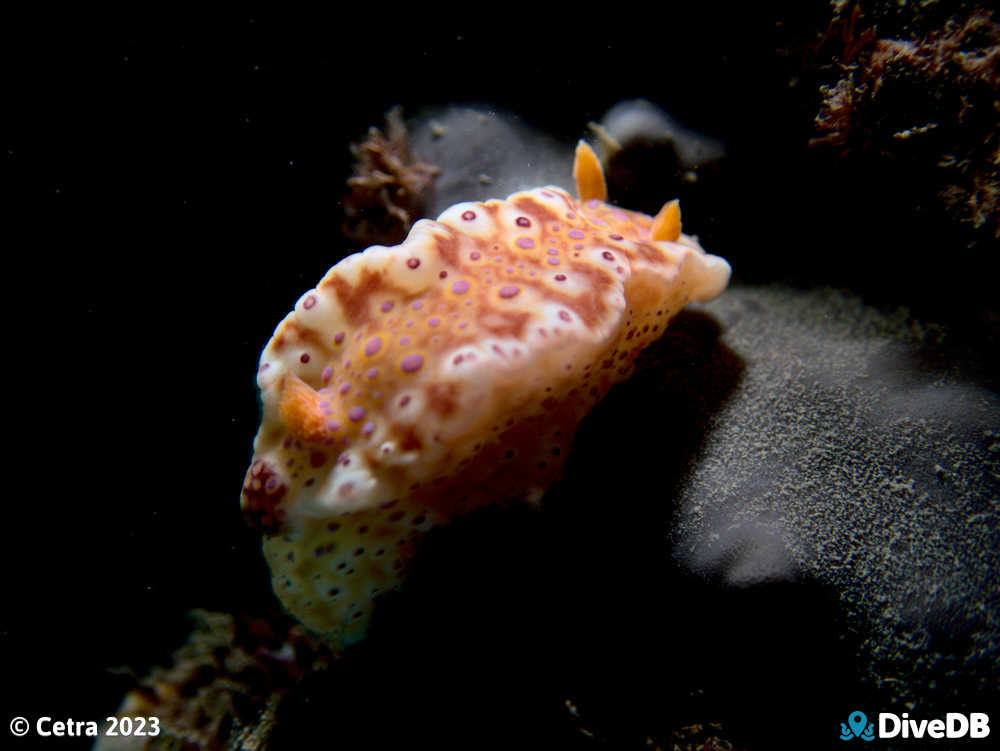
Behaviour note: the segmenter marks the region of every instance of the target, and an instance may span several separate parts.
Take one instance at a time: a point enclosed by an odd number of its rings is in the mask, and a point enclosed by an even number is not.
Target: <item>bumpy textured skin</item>
[[[362,638],[377,595],[400,584],[424,532],[481,506],[520,500],[536,503],[559,474],[580,419],[617,383],[630,375],[634,360],[688,301],[715,298],[728,283],[729,266],[680,232],[679,212],[671,208],[667,229],[647,215],[622,210],[595,199],[581,203],[560,188],[544,187],[511,195],[507,200],[457,204],[434,221],[420,220],[400,246],[372,248],[338,262],[281,323],[262,355],[258,375],[264,414],[241,498],[245,515],[265,533],[264,551],[272,570],[274,587],[285,606],[307,626],[344,646]]]

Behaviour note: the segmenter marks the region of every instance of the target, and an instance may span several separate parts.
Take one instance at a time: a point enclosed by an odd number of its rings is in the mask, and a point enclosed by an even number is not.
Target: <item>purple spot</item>
[[[399,343],[401,346],[405,346],[409,344],[411,340],[409,336],[405,336],[400,339]]]
[[[588,208],[595,208],[600,207],[601,201],[597,199],[591,199],[586,204]]]
[[[578,229],[573,229],[568,232],[568,237],[575,239],[582,239],[585,237],[585,233]]]
[[[417,269],[420,265],[420,259],[416,258],[409,258],[407,261],[407,266],[411,269]]]
[[[554,257],[549,257],[548,259],[548,263],[553,266],[558,265],[560,264],[560,260],[558,258]]]
[[[405,407],[410,403],[411,399],[410,395],[404,395],[399,402],[399,407]]]
[[[516,224],[521,227],[527,227],[531,226],[531,222],[528,218],[521,216],[516,219]]]
[[[475,219],[476,215],[474,211],[468,210],[462,213],[461,218],[466,221],[471,221]]]
[[[558,315],[560,319],[566,322],[570,322],[572,319],[569,313],[564,310],[560,310]]]
[[[418,300],[413,303],[412,303],[411,307],[413,311],[419,310],[423,307],[424,303],[423,302]]]
[[[520,291],[519,287],[511,285],[509,285],[501,288],[498,293],[501,298],[507,299],[515,297]]]
[[[370,381],[378,377],[379,372],[378,368],[373,367],[367,371],[366,376]]]
[[[452,284],[451,291],[455,294],[463,294],[469,291],[471,285],[467,280],[461,279],[456,281]]]
[[[461,364],[464,360],[464,356],[461,354],[457,355],[453,358],[453,365],[457,365]]]
[[[341,424],[333,420],[329,420],[326,424],[327,431],[334,432],[341,428]]]
[[[526,249],[530,249],[535,247],[535,242],[532,238],[524,237],[519,237],[515,243],[519,248]]]
[[[345,337],[345,332],[340,332],[334,336],[334,343],[339,345],[344,341]]]
[[[303,303],[304,308],[308,310],[312,308],[316,303],[316,299],[312,294],[306,297]]]
[[[323,370],[321,376],[322,382],[325,383],[329,382],[332,377],[333,373],[333,368],[330,366],[326,366]]]
[[[464,322],[463,320],[458,326],[459,329],[463,329],[467,327],[468,326],[468,322]]]
[[[441,321],[439,317],[435,316],[428,319],[427,323],[429,327],[434,328],[440,325]]]
[[[614,255],[610,252],[609,251],[605,251],[601,254],[603,258],[610,261],[614,261],[615,259]]]
[[[551,227],[552,231],[559,231],[560,227],[558,224],[553,224]]]
[[[563,274],[558,274],[554,277],[556,281],[565,281],[567,277]]]
[[[366,415],[366,411],[364,407],[358,406],[353,406],[348,412],[348,417],[350,421],[354,422],[358,422],[362,420]]]
[[[470,255],[471,260],[479,260],[481,256],[482,255],[478,252],[472,252]]]
[[[375,422],[369,421],[364,424],[361,431],[364,436],[370,436],[375,430]]]
[[[619,241],[623,240],[623,237],[619,234],[610,234],[609,236],[611,240]]]
[[[345,382],[339,388],[339,393],[342,395],[346,395],[350,390],[350,384]]]
[[[330,402],[326,400],[321,400],[319,403],[319,407],[324,410],[326,410],[330,408]]]
[[[369,357],[376,355],[380,350],[382,346],[382,337],[376,336],[367,341],[364,350],[364,354]]]
[[[567,213],[566,217],[571,220],[576,218],[576,216],[574,213],[570,212],[571,213]]]
[[[393,309],[394,305],[394,301],[386,301],[381,304],[380,309],[382,313],[387,313]]]
[[[581,244],[577,244],[573,246],[575,250],[582,250],[584,246]]]
[[[547,252],[548,252],[549,255],[558,255],[559,251],[557,248],[549,248]]]
[[[413,373],[419,370],[422,366],[424,362],[423,356],[419,354],[411,354],[406,356],[401,360],[400,365],[401,368],[404,373]]]

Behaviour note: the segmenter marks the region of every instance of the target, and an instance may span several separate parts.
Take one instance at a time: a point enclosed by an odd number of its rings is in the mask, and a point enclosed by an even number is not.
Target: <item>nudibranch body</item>
[[[258,378],[264,413],[242,495],[243,512],[265,533],[264,548],[279,599],[308,627],[345,646],[362,638],[377,596],[401,584],[424,532],[437,525],[483,506],[514,501],[536,502],[559,475],[578,423],[613,385],[629,376],[635,359],[688,301],[715,298],[729,282],[729,264],[704,252],[695,239],[681,233],[679,207],[672,201],[654,218],[605,204],[603,175],[591,149],[581,142],[574,167],[580,200],[552,186],[512,194],[508,199],[454,205],[434,221],[417,221],[402,245],[371,247],[336,264],[281,323],[261,356]]]

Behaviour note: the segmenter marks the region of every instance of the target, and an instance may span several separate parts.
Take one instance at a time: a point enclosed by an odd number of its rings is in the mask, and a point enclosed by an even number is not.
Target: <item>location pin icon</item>
[[[860,738],[866,727],[867,723],[867,717],[862,711],[854,711],[849,716],[848,721],[851,729],[855,736]]]

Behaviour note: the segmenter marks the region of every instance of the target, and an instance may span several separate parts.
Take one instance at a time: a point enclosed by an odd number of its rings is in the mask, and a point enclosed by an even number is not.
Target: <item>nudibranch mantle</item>
[[[725,260],[705,253],[695,239],[681,233],[678,203],[670,201],[655,218],[605,204],[603,176],[590,148],[580,142],[574,171],[580,199],[553,185],[516,193],[503,200],[456,204],[434,220],[417,221],[402,245],[373,247],[339,261],[280,324],[262,354],[257,378],[262,398],[262,421],[241,497],[245,515],[265,534],[264,547],[279,598],[307,627],[345,646],[363,637],[376,597],[400,584],[426,530],[483,506],[521,500],[535,503],[559,475],[577,425],[614,384],[630,376],[634,360],[689,300],[708,301],[723,291],[731,273]]]

